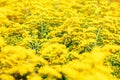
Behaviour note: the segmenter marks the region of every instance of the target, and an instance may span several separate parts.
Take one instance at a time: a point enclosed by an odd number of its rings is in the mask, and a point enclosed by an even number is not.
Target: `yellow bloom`
[[[39,76],[41,75],[36,74],[32,74],[28,76],[27,75],[27,80],[44,80]]]
[[[15,80],[13,76],[6,74],[1,74],[0,76],[0,80]]]
[[[43,66],[45,67],[41,67],[38,72],[40,72],[38,73],[42,75],[43,73],[44,75],[47,74],[48,76],[52,76],[57,78],[61,78],[62,77],[60,73],[58,72],[56,72],[58,71],[53,68],[48,66]]]
[[[0,47],[4,46],[5,45],[5,41],[1,36],[0,38]]]

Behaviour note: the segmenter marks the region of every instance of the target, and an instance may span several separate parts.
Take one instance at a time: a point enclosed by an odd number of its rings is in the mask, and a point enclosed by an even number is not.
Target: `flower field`
[[[120,20],[120,0],[0,0],[0,80],[119,80],[120,78]]]

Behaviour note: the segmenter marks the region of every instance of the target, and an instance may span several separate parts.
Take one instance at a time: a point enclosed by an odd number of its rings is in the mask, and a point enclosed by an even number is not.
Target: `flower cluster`
[[[119,64],[120,59],[119,54],[120,56],[120,46],[119,48],[120,40],[120,5],[119,1],[115,0],[43,0],[4,0],[0,0],[0,80],[118,80],[120,72],[120,62]]]

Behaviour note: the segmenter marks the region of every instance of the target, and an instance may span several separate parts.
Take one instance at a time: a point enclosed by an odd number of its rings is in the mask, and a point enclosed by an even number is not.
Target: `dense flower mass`
[[[0,80],[119,80],[120,78],[120,20],[120,4],[119,0],[0,0]]]

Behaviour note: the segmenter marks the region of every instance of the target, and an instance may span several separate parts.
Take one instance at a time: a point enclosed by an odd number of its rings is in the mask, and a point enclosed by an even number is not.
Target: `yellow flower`
[[[6,74],[1,74],[0,76],[0,80],[15,80],[13,76]]]
[[[53,68],[49,66],[43,66],[45,67],[41,67],[38,72],[40,72],[38,73],[42,75],[43,73],[44,75],[47,74],[48,76],[52,76],[57,78],[61,78],[62,77],[60,73],[58,72],[56,72],[58,71]]]
[[[96,48],[93,48],[91,53],[91,57],[96,64],[102,64],[105,58],[109,55],[110,55],[110,52],[106,52],[102,51],[102,48],[98,47],[94,47]]]
[[[5,44],[5,39],[4,41],[3,37],[0,37],[0,47],[4,46]]]
[[[64,68],[60,71],[64,74],[68,76],[67,77],[73,80],[80,80],[80,78],[79,71],[78,71],[74,69],[68,67],[70,66],[67,66],[63,67]]]
[[[32,74],[28,76],[27,75],[27,80],[44,80],[39,76],[41,75],[36,74]]]

